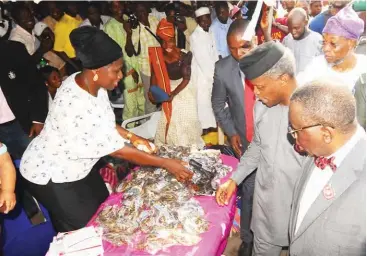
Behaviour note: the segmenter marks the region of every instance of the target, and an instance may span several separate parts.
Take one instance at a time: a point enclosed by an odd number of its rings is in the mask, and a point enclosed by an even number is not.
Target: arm
[[[128,146],[124,146],[123,148],[114,152],[109,156],[116,157],[121,159],[125,159],[136,164],[146,166],[151,166],[165,169],[174,175],[180,181],[190,180],[193,174],[183,166],[184,163],[178,160],[163,158],[153,155],[148,154],[134,148]]]
[[[231,137],[237,134],[229,108],[224,108],[227,102],[227,98],[228,94],[226,88],[222,82],[219,75],[220,68],[217,62],[215,66],[214,79],[211,102],[212,100],[212,106],[216,119],[220,126],[227,135]]]
[[[16,172],[9,153],[5,151],[7,146],[0,144],[0,180],[1,185],[0,196],[0,206],[1,212],[7,213],[14,208],[16,201],[15,194]],[[4,207],[5,204],[5,209]]]
[[[241,158],[241,159],[236,171],[233,173],[231,179],[238,185],[249,175],[258,167],[261,154],[260,149],[261,142],[259,133],[258,128],[255,121],[254,128],[254,137],[252,141],[247,150]],[[256,104],[255,107],[255,113],[254,117],[259,111],[258,104]]]

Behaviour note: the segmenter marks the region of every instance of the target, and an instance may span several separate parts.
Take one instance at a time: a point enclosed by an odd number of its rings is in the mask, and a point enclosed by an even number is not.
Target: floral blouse
[[[75,73],[65,80],[58,90],[53,103],[50,109],[42,131],[30,144],[24,154],[21,161],[20,171],[23,177],[36,184],[43,185],[47,184],[51,180],[55,183],[60,183],[76,181],[85,178],[89,173],[96,162],[102,157],[121,149],[127,141],[120,136],[116,128],[115,117],[109,101],[107,91],[101,88],[98,92],[97,97],[92,96],[77,85],[75,81]]]

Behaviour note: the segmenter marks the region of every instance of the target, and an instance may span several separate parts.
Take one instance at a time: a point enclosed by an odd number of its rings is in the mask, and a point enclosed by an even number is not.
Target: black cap
[[[285,51],[285,47],[281,43],[272,41],[264,43],[252,50],[242,58],[239,62],[240,67],[241,71],[245,74],[246,79],[251,80],[261,76],[269,70],[280,60],[283,55]]]

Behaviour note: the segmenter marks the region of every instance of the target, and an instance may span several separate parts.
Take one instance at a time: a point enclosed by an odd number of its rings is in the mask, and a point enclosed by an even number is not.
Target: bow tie
[[[327,167],[325,166],[329,166],[333,172],[335,172],[337,167],[333,162],[335,159],[335,157],[325,158],[327,157],[315,157],[314,161],[316,166],[322,170],[323,170]]]

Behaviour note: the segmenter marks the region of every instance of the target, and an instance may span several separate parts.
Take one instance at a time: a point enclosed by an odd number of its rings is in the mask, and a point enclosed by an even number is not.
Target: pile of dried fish
[[[193,190],[191,186],[179,182],[164,169],[144,167],[132,174],[131,179],[126,180],[117,187],[117,192],[123,192],[123,197],[120,205],[106,206],[97,217],[97,223],[104,229],[104,239],[116,245],[125,245],[134,250],[142,250],[154,254],[158,251],[174,245],[182,245],[191,246],[196,244],[201,240],[200,234],[207,231],[209,223],[205,219],[204,211],[198,202],[192,198],[198,191]],[[226,175],[231,168],[224,166],[220,163],[219,153],[215,151],[199,151],[188,148],[162,146],[159,151],[159,156],[181,159],[190,163],[191,159],[190,169],[194,172],[193,183],[199,187],[199,192],[208,193],[213,190],[212,181]]]

